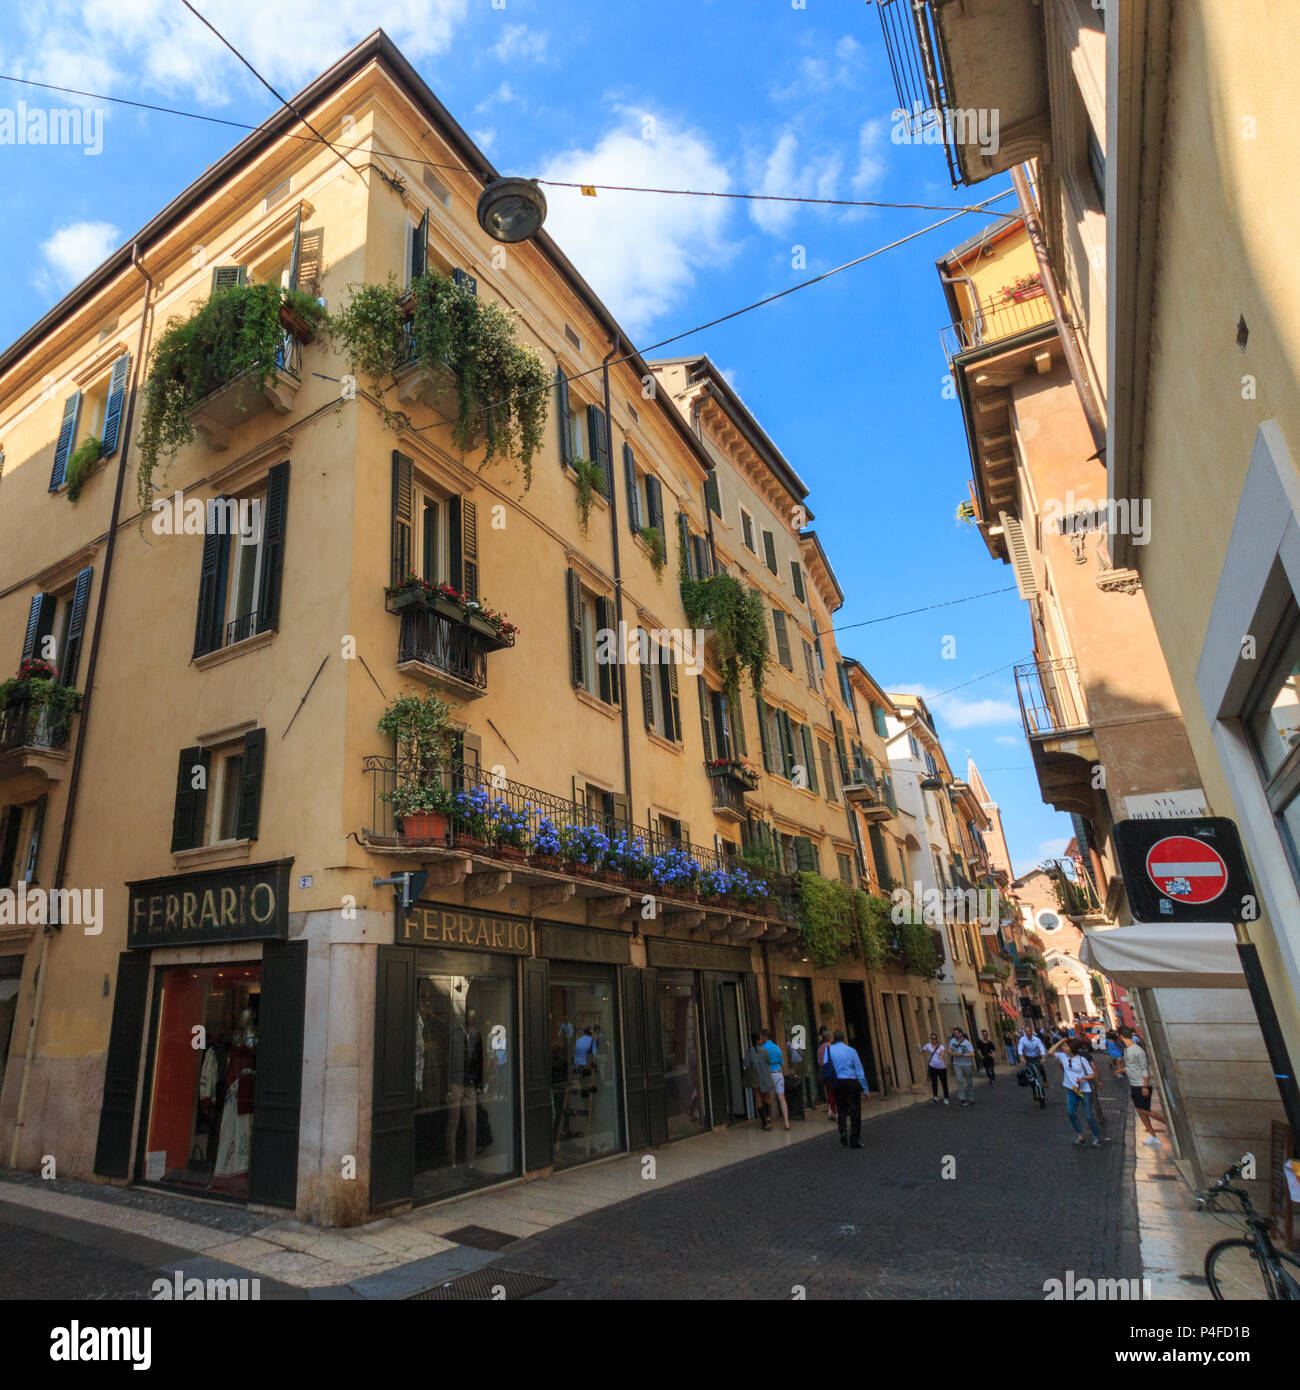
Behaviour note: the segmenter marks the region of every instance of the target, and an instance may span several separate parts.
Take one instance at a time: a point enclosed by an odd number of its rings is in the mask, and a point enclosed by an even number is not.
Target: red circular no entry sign
[[[1203,841],[1185,836],[1170,836],[1156,842],[1147,853],[1145,864],[1148,876],[1162,895],[1178,901],[1193,904],[1210,902],[1219,896],[1227,886],[1228,872],[1226,863],[1216,850]]]

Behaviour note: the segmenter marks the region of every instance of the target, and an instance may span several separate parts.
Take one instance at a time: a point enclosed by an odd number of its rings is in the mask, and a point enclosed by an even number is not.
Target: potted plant
[[[385,587],[385,593],[389,601],[389,610],[394,612],[427,598],[431,587],[421,578],[412,574],[396,584],[391,584]]]
[[[383,799],[393,805],[395,815],[401,820],[403,834],[413,838],[446,838],[446,818],[452,809],[450,798],[442,779],[450,758],[452,731],[450,706],[433,693],[398,697],[391,701],[378,723],[379,731],[393,738],[396,746],[396,784],[393,791],[383,794]],[[441,822],[418,820],[423,816],[441,818]]]
[[[541,868],[559,868],[562,845],[560,830],[549,817],[543,816],[539,818],[532,840],[533,859]]]
[[[528,833],[532,806],[527,802],[523,810],[514,810],[504,798],[498,797],[491,802],[488,813],[492,841],[498,854],[503,858],[521,860],[525,858],[528,842]]]
[[[490,798],[486,789],[478,785],[456,791],[452,798],[452,826],[456,839],[472,848],[486,848],[491,834]]]

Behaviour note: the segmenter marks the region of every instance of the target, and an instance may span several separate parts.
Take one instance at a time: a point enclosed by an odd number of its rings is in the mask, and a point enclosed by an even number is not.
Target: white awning
[[[1087,933],[1078,950],[1079,960],[1121,985],[1134,988],[1246,988],[1246,984],[1236,946],[1235,932],[1231,924],[1207,923],[1160,924],[1149,923]]]

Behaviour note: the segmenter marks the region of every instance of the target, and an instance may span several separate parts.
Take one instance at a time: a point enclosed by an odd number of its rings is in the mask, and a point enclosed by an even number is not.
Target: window
[[[763,530],[762,535],[763,540],[765,564],[773,575],[778,574],[778,568],[775,547],[774,535],[771,531]]]
[[[837,852],[836,857],[840,882],[845,885],[851,887],[853,883],[853,879],[850,855],[843,852]]]
[[[755,538],[755,529],[753,516],[741,507],[740,512],[743,545],[753,553],[757,554]]]
[[[772,611],[778,658],[780,664],[788,670],[793,670],[793,666],[786,624],[786,614],[781,610],[774,607]]]
[[[1088,169],[1099,206],[1105,210],[1105,157],[1093,126],[1089,120],[1087,128],[1087,144],[1086,153]]]
[[[53,663],[60,684],[75,687],[79,669],[80,656],[88,610],[93,569],[88,567],[80,572],[70,588],[60,593],[39,593],[32,600],[20,661],[37,658]]]
[[[201,565],[194,657],[201,656],[277,628],[286,522],[289,463],[285,462],[272,468],[263,487],[237,498],[226,496],[209,500],[205,515],[205,534]]]
[[[829,745],[819,740],[818,745],[822,770],[822,774],[826,797],[828,801],[833,802],[839,800],[834,775],[832,753]]]
[[[816,690],[818,686],[813,650],[807,639],[801,639],[804,658],[807,682],[810,689]]]
[[[796,598],[801,602],[806,602],[806,594],[801,566],[798,561],[791,561],[790,565],[793,587]]]
[[[680,743],[682,739],[682,726],[677,668],[671,651],[652,640],[644,629],[638,629],[641,658],[640,673],[642,688],[644,720],[646,729],[670,741]]]
[[[716,472],[711,472],[706,475],[703,486],[704,497],[707,508],[721,519],[723,515],[718,481]]]
[[[908,739],[911,756],[914,760],[919,760],[921,755],[919,745],[913,733],[909,732]]]
[[[618,655],[607,637],[602,641],[601,634],[615,631],[613,600],[583,584],[577,571],[567,570],[567,592],[571,678],[573,685],[608,704],[617,705],[620,701],[620,688]]]
[[[180,751],[171,849],[175,852],[239,840],[258,839],[266,731],[260,728],[248,731],[240,742],[213,747],[196,746]]]

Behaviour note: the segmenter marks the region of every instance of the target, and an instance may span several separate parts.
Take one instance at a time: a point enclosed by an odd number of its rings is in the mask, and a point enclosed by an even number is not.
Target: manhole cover
[[[434,1287],[409,1296],[408,1301],[518,1301],[555,1285],[555,1280],[494,1267],[484,1267]]]
[[[475,1248],[492,1251],[502,1251],[520,1238],[511,1234],[474,1225],[468,1225],[444,1234],[442,1238],[448,1240]]]

